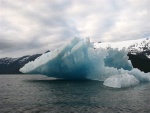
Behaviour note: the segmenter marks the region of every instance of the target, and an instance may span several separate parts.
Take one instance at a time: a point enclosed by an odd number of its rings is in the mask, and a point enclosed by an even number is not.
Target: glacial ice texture
[[[125,74],[121,74],[119,75],[114,75],[109,77],[105,80],[103,84],[106,86],[111,87],[120,88],[134,86],[138,84],[139,82],[140,81],[133,76],[134,75]]]
[[[74,38],[71,42],[51,52],[46,53],[41,56],[33,61],[28,63],[23,67],[19,70],[24,73],[37,74],[42,74],[46,75],[50,77],[54,77],[64,79],[79,79],[83,80],[88,79],[92,80],[105,81],[104,84],[105,86],[107,82],[107,86],[112,87],[120,88],[123,87],[128,87],[136,84],[139,83],[134,81],[141,81],[139,82],[146,81],[150,81],[150,73],[145,74],[137,69],[133,69],[131,62],[128,59],[127,53],[124,49],[120,50],[116,49],[104,49],[100,48],[98,49],[94,49],[93,45],[91,43],[89,37],[84,40],[78,38]],[[119,77],[121,77],[119,75],[123,76],[116,82],[120,82],[129,81],[125,86],[123,83],[119,83],[117,86],[118,83],[112,82],[110,82]],[[108,78],[111,76],[115,76],[116,77]]]

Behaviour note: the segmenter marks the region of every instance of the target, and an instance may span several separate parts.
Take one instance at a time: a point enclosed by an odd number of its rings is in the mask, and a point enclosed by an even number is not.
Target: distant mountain
[[[146,57],[144,52],[141,53],[136,55],[132,54],[128,54],[129,58],[131,61],[134,68],[138,68],[139,69],[142,71],[146,72],[150,72],[150,58]]]
[[[30,61],[32,61],[36,59],[38,57],[42,55],[43,54],[34,54],[36,55],[31,55],[25,56],[18,58],[11,58],[5,57],[7,58],[1,58],[0,61],[0,74],[18,74],[22,72],[19,72],[19,69],[24,66],[24,65]]]
[[[141,53],[141,52],[150,50],[150,39],[148,38],[142,38],[144,39],[132,40],[123,41],[113,42],[107,42],[101,43],[103,42],[94,43],[93,46],[94,44],[94,48],[103,48],[107,49],[108,48],[115,48],[119,49],[119,50],[124,48],[125,49],[130,53],[133,54]]]

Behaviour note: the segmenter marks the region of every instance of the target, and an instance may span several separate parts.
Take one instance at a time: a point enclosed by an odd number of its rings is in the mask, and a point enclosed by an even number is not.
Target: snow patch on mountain
[[[14,62],[19,59],[17,58],[12,58],[4,57],[6,58],[1,58],[0,60],[0,64],[9,64]]]
[[[148,38],[142,38],[144,39],[133,40],[123,41],[113,42],[95,43],[93,44],[95,49],[102,48],[107,49],[112,48],[117,49],[119,50],[124,49],[130,53],[131,54],[135,54],[135,55],[142,52],[145,52],[145,56],[147,56],[147,58],[150,58],[150,51],[149,53],[150,49],[150,39]]]
[[[132,40],[123,41],[111,42],[103,42],[97,43],[99,42],[94,43],[94,47],[97,48],[104,48],[105,49],[110,47],[113,48],[118,48],[120,50],[124,48],[127,49],[130,47],[137,49],[141,50],[139,49],[145,47],[145,45],[146,43],[149,49],[150,47],[150,39],[148,38],[142,38],[144,39]]]

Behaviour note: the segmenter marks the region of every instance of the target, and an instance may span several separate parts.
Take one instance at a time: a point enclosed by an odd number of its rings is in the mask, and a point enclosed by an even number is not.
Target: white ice
[[[126,83],[130,85],[126,85],[126,86],[130,86],[135,82],[132,78],[134,77],[141,82],[144,81],[150,81],[150,73],[145,74],[137,69],[133,69],[132,65],[128,58],[126,50],[122,49],[123,50],[113,49],[102,49],[104,48],[95,49],[91,43],[89,37],[84,40],[78,38],[74,38],[71,42],[55,50],[48,53],[46,53],[41,56],[34,61],[28,63],[23,67],[19,70],[24,73],[39,74],[43,74],[52,77],[60,78],[65,79],[89,79],[94,80],[103,81],[107,80],[108,77],[113,76],[115,75],[115,78],[119,77],[117,76],[116,75],[120,75],[124,76],[118,81],[123,82],[129,79],[131,81]],[[116,86],[114,82],[107,82],[107,86],[121,87],[125,87],[121,84],[122,86]],[[110,81],[112,80],[114,79],[110,79]]]
[[[106,86],[111,87],[120,88],[134,86],[138,84],[139,82],[140,81],[133,76],[134,75],[125,74],[121,74],[119,75],[114,75],[109,77],[105,80],[103,84]]]

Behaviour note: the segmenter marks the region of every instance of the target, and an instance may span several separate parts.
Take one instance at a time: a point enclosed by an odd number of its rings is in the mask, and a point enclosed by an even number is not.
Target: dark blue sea
[[[103,82],[95,81],[71,81],[59,80],[41,75],[0,75],[0,113],[150,113],[150,83],[144,83],[134,87],[121,89],[116,89],[110,88],[103,86]]]

